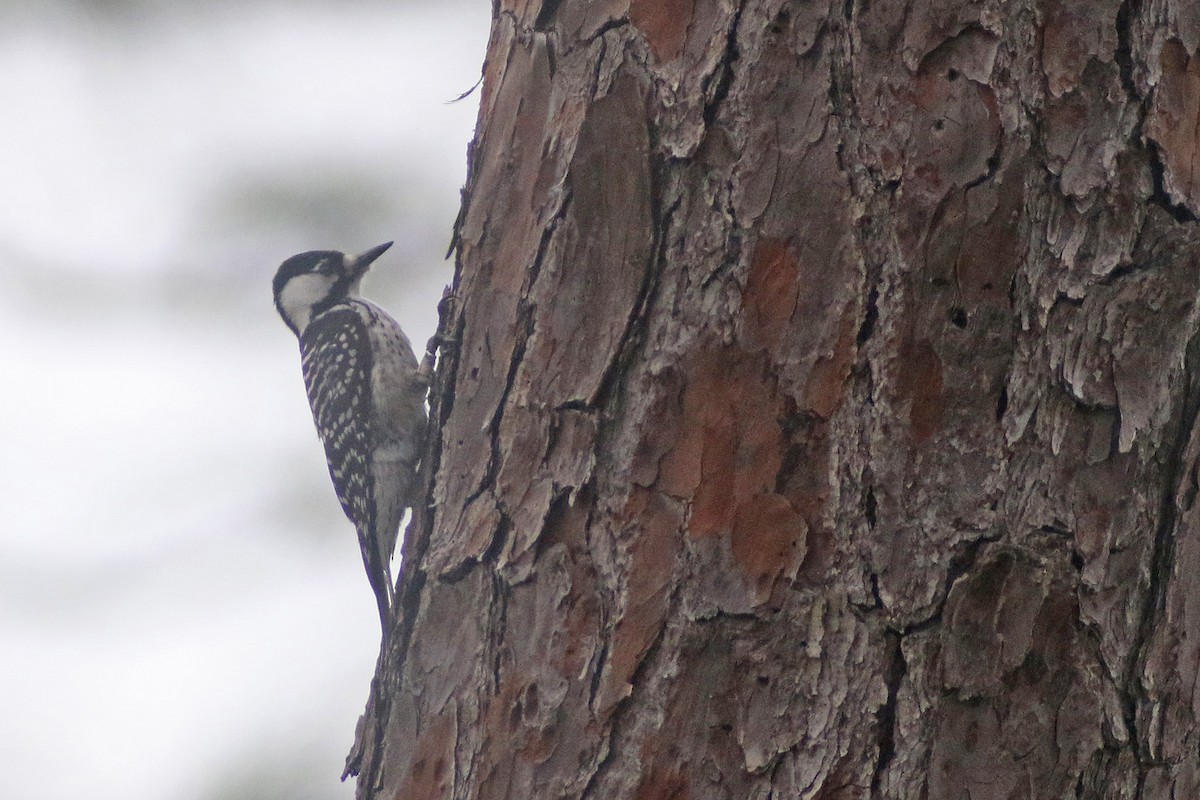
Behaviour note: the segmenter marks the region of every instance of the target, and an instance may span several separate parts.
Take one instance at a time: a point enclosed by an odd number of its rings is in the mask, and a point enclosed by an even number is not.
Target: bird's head
[[[284,261],[277,271],[273,283],[274,302],[283,320],[298,337],[314,315],[340,301],[358,295],[361,279],[371,264],[391,246],[393,242],[388,242],[355,255],[349,255],[336,251],[310,251],[293,256]]]

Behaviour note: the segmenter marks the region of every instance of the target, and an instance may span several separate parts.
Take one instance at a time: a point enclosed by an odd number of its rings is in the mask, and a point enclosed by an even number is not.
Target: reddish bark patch
[[[912,343],[904,349],[899,366],[899,390],[902,397],[910,402],[909,420],[911,433],[915,443],[924,444],[940,427],[944,409],[942,362],[930,342],[922,339]]]
[[[554,728],[542,729],[539,718],[541,700],[537,681],[510,673],[505,675],[498,693],[489,706],[486,725],[497,762],[504,763],[512,754],[527,763],[542,763],[552,754],[557,743]],[[511,765],[502,768],[510,769]]]
[[[1200,209],[1200,115],[1200,58],[1192,57],[1181,42],[1172,38],[1163,45],[1161,59],[1162,77],[1155,92],[1151,113],[1147,123],[1147,135],[1158,144],[1164,168],[1164,186],[1173,201],[1185,204],[1194,212]]]
[[[1079,85],[1090,59],[1111,60],[1113,51],[1118,45],[1117,29],[1118,0],[1050,0],[1045,7],[1045,21],[1042,32],[1041,58],[1050,91],[1054,97],[1060,97]]]
[[[779,577],[788,569],[793,577],[804,558],[807,528],[803,520],[786,498],[778,494],[763,494],[751,498],[737,507],[732,534],[731,548],[734,561],[752,584],[758,602],[765,602]]]
[[[599,583],[592,560],[586,554],[587,523],[595,502],[593,493],[586,489],[579,492],[571,503],[564,495],[554,503],[548,516],[538,545],[543,552],[557,544],[563,545],[569,553],[566,563],[570,578],[570,591],[559,606],[564,609],[561,643],[561,650],[556,652],[552,662],[559,674],[566,677],[582,674],[591,660],[595,634],[600,627]]]
[[[965,191],[961,196],[964,205],[963,224],[953,235],[959,240],[954,259],[957,284],[964,302],[971,307],[986,305],[1006,309],[1009,305],[1008,293],[1011,280],[1021,262],[1022,243],[1016,223],[1025,200],[1023,176],[1028,167],[1024,160],[1015,160],[992,181]],[[986,221],[976,227],[975,221],[981,217]]]
[[[763,356],[728,347],[699,354],[687,368],[677,443],[663,460],[662,473],[668,487],[692,503],[689,533],[698,538],[731,531],[738,505],[766,493],[773,493],[786,443],[779,421],[784,403],[768,373]]]
[[[697,539],[722,535],[729,536],[733,562],[760,602],[782,574],[794,574],[804,556],[807,526],[788,498],[776,491],[788,442],[780,421],[788,414],[788,404],[779,391],[763,354],[727,347],[698,354],[686,370],[678,417],[674,420],[675,440],[660,462],[660,478],[657,488],[691,504],[688,534]]]
[[[784,339],[791,329],[791,319],[796,308],[800,266],[787,241],[763,236],[756,243],[750,264],[746,287],[742,300],[745,337],[748,344],[775,349]]]
[[[633,795],[635,800],[689,800],[692,796],[687,779],[676,771],[659,768],[653,770],[641,780]]]
[[[640,527],[630,532],[633,537],[629,547],[629,571],[625,609],[613,632],[610,655],[596,703],[597,715],[602,720],[630,693],[633,675],[658,635],[667,613],[672,576],[679,547],[678,537],[684,521],[681,505],[658,492],[635,487],[626,506],[625,518]]]
[[[844,398],[843,388],[852,368],[856,352],[855,341],[857,322],[854,303],[847,303],[839,322],[838,337],[831,355],[819,357],[813,365],[805,390],[804,405],[823,420],[828,420],[841,405]]]
[[[911,132],[906,146],[901,219],[898,231],[902,248],[915,263],[927,261],[926,238],[948,195],[990,174],[989,159],[996,157],[1003,133],[995,93],[985,82],[998,45],[995,38],[980,31],[967,31],[944,42],[923,61],[908,96],[912,104]]]
[[[403,797],[437,798],[449,796],[450,782],[454,769],[453,760],[454,756],[455,734],[452,714],[444,712],[430,720],[416,742],[417,753],[410,770],[396,796]]]
[[[630,22],[643,33],[656,58],[663,62],[672,60],[681,54],[685,46],[694,11],[694,0],[632,0],[629,9]]]

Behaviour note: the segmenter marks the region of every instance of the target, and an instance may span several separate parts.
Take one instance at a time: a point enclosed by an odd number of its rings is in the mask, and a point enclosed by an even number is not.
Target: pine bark
[[[498,0],[487,56],[480,117],[456,239],[457,267],[427,461],[429,502],[405,538],[399,622],[356,756],[360,798],[821,798],[1200,798],[1200,480],[1197,221],[1200,204],[1200,6],[1190,0],[560,0]]]

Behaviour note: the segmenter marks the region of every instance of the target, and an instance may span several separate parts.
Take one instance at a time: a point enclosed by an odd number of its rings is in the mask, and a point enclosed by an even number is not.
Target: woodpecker
[[[386,311],[359,295],[361,279],[372,263],[392,245],[390,241],[354,256],[335,251],[310,251],[284,260],[273,280],[274,303],[281,317],[299,341],[303,375],[317,431],[325,449],[330,475],[341,506],[356,528],[364,565],[375,596],[386,641],[394,591],[389,565],[405,509],[411,506],[427,420],[425,401],[432,364],[431,352],[419,365],[407,335]]]

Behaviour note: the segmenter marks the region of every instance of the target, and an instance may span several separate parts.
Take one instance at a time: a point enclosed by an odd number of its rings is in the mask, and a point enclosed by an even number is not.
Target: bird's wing
[[[314,317],[300,337],[303,374],[317,430],[325,450],[330,474],[339,500],[346,514],[361,531],[371,531],[374,525],[371,469],[370,392],[372,357],[368,330],[360,314],[351,306],[337,306]]]
[[[316,426],[325,450],[330,474],[339,500],[346,514],[355,524],[364,565],[377,602],[386,638],[393,591],[387,555],[381,555],[372,463],[371,401],[372,350],[367,324],[355,307],[343,304],[322,312],[310,321],[300,338],[303,374]]]

